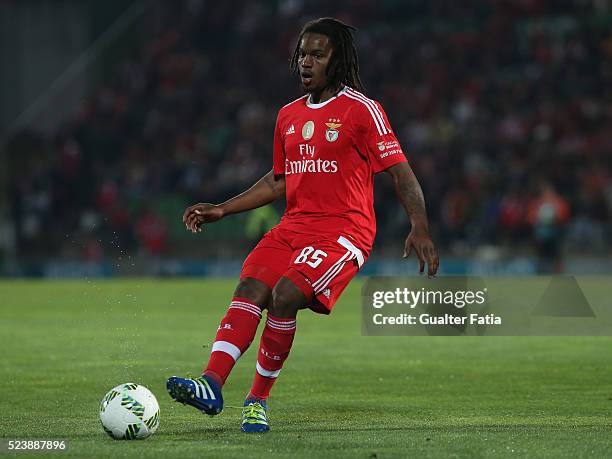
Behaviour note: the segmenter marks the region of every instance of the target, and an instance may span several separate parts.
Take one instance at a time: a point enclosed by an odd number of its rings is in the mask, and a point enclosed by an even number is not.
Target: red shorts
[[[243,265],[240,278],[254,278],[267,284],[272,290],[282,275],[289,279],[300,288],[307,298],[313,298],[310,309],[323,314],[330,314],[334,304],[353,277],[354,277],[365,261],[363,254],[347,237],[340,235],[334,238],[317,235],[306,235],[276,227],[265,235],[248,256]]]

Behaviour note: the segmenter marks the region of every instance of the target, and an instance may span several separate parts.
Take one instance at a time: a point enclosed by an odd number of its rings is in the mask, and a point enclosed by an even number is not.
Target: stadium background
[[[427,336],[362,336],[361,279],[352,281],[330,317],[301,313],[294,346],[270,401],[271,435],[253,438],[239,432],[240,407],[252,380],[257,346],[252,346],[238,362],[224,391],[225,411],[212,419],[173,402],[165,394],[166,377],[200,372],[229,301],[243,257],[264,229],[277,219],[283,207],[268,208],[223,220],[192,236],[179,221],[185,205],[202,200],[218,201],[244,189],[270,167],[272,131],[277,108],[299,95],[298,81],[288,74],[288,60],[301,24],[314,17],[332,14],[360,28],[356,36],[367,94],[382,102],[423,186],[444,274],[524,274],[561,270],[574,274],[611,272],[611,143],[612,9],[606,0],[416,1],[249,1],[3,0],[0,5],[0,276],[0,379],[7,389],[0,398],[0,451],[8,438],[65,439],[70,445],[64,457],[268,457],[463,457],[609,457],[612,450],[610,336]],[[99,401],[110,388],[128,381],[144,384],[156,395],[161,407],[161,429],[147,442],[113,442],[99,426]],[[384,173],[376,187],[379,234],[365,273],[416,275],[416,259],[402,260],[399,254],[409,226]],[[610,276],[592,276],[585,285],[585,298],[603,304],[609,299]],[[499,276],[505,288],[524,296],[526,283]],[[77,277],[51,281],[16,277]],[[192,279],[146,276],[192,274]]]
[[[382,102],[424,189],[434,238],[442,255],[441,273],[610,272],[612,189],[612,111],[610,107],[612,67],[612,10],[608,2],[595,0],[423,1],[238,1],[215,3],[204,1],[8,1],[2,5],[0,50],[4,67],[1,85],[0,273],[10,276],[68,276],[172,274],[233,275],[260,235],[277,221],[283,210],[281,204],[223,220],[196,237],[185,231],[180,219],[185,206],[199,201],[220,202],[247,188],[270,168],[273,128],[277,109],[300,94],[298,79],[289,75],[288,60],[302,23],[316,16],[333,15],[359,28],[356,38],[367,95]],[[401,261],[401,246],[410,226],[384,173],[377,180],[378,237],[365,273],[413,273],[416,264]]]

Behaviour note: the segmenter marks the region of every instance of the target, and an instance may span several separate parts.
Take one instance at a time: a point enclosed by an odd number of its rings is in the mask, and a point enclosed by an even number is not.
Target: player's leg
[[[271,389],[290,351],[295,333],[297,310],[308,307],[319,313],[329,314],[334,304],[364,261],[363,253],[342,237],[336,240],[316,240],[306,244],[299,250],[293,253],[290,267],[273,289],[272,302],[268,310],[266,325],[262,334],[260,348],[253,385],[244,405],[242,430],[246,432],[262,432],[268,430],[266,403]]]
[[[253,385],[244,403],[242,429],[246,433],[257,432],[264,432],[269,430],[266,413],[266,402],[270,391],[284,363],[288,356],[293,342],[296,329],[296,318],[298,310],[309,303],[312,298],[312,290],[303,276],[290,270],[285,276],[281,277],[272,292],[272,300],[268,309],[266,324],[261,339]]]
[[[202,375],[198,378],[185,378],[174,376],[167,380],[167,389],[170,395],[174,400],[194,407],[211,416],[220,413],[223,408],[222,388],[239,357],[247,350],[255,335],[261,318],[262,310],[267,306],[271,296],[271,288],[265,283],[253,278],[243,278],[236,289],[229,307],[219,326],[208,363]]]
[[[247,277],[242,279],[236,289],[229,307],[219,326],[212,348],[211,355],[203,374],[213,379],[218,385],[222,387],[238,359],[248,348],[252,342],[257,330],[263,311],[267,306],[271,297],[271,289],[267,284],[259,280]]]
[[[265,326],[261,338],[254,381],[248,397],[260,399],[267,399],[271,389],[284,363],[288,356],[295,336],[297,311],[311,301],[313,292],[303,292],[291,279],[282,276],[272,292],[272,301],[268,311]]]
[[[272,297],[272,288],[280,278],[280,274],[285,270],[291,255],[291,249],[269,232],[248,256],[243,266],[241,278],[228,309],[219,327],[212,347],[211,356],[203,374],[198,379],[174,377],[168,378],[167,387],[171,397],[178,401],[195,407],[208,414],[218,414],[223,408],[221,389],[239,357],[246,351],[254,337],[261,318],[262,310],[267,307]]]
[[[253,385],[247,398],[266,400],[289,354],[295,336],[297,311],[307,307],[318,313],[329,314],[339,297],[357,273],[360,267],[361,252],[357,253],[354,247],[349,250],[335,242],[327,244],[320,243],[321,250],[325,255],[325,261],[320,263],[295,263],[279,280],[272,292],[272,301],[268,310],[266,324],[261,337],[260,348]]]

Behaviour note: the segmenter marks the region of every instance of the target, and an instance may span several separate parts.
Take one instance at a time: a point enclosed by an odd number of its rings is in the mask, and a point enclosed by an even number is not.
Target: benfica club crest
[[[325,138],[326,136],[327,141],[332,142],[336,141],[338,139],[339,133],[338,129],[342,125],[338,123],[328,122],[330,123],[325,123],[325,124],[328,128],[325,133]]]

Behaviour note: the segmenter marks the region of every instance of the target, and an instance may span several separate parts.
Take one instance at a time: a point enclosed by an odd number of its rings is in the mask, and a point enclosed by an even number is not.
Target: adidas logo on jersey
[[[294,134],[295,133],[295,129],[293,123],[288,130],[287,128],[286,135]]]

